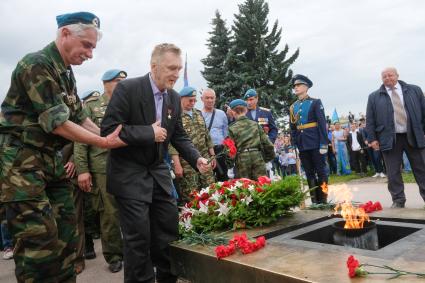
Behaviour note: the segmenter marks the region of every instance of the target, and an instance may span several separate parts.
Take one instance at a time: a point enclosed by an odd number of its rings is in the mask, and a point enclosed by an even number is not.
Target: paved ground
[[[372,201],[380,201],[385,210],[392,205],[391,198],[387,190],[386,178],[379,178],[377,179],[369,177],[356,180],[347,183],[351,189],[352,188],[354,197],[353,201],[361,202]],[[109,272],[108,267],[102,256],[101,251],[100,240],[96,240],[95,243],[97,258],[93,260],[86,261],[86,268],[84,272],[77,277],[77,282],[85,283],[100,282],[104,283],[123,282],[123,271],[113,274]],[[424,208],[424,203],[419,194],[418,188],[416,184],[407,184],[405,188],[407,198],[406,207],[413,208]],[[0,259],[0,283],[16,282],[14,275],[14,264],[13,260],[7,261]]]

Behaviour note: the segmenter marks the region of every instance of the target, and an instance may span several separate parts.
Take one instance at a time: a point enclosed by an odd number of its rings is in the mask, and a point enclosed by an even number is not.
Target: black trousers
[[[323,193],[320,186],[324,182],[328,183],[328,177],[326,171],[326,159],[327,155],[320,154],[319,149],[312,149],[314,150],[301,151],[299,155],[300,157],[301,163],[305,171],[307,180],[310,188],[315,187],[317,188],[312,192],[310,192],[311,198],[313,203],[326,203],[327,196]]]
[[[121,229],[123,234],[124,244],[124,282],[128,283],[143,282],[155,282],[155,276],[157,282],[176,282],[177,276],[170,271],[170,262],[169,243],[178,238],[178,211],[175,199],[169,195],[154,181],[154,189],[152,203],[148,203],[143,201],[116,197],[120,218]],[[153,269],[154,265],[156,268],[156,277]]]
[[[420,194],[425,202],[425,149],[418,149],[409,145],[406,134],[396,134],[396,138],[392,149],[387,151],[382,151],[382,153],[386,166],[388,181],[388,189],[392,197],[393,202],[401,203],[404,204],[406,200],[401,172],[401,167],[403,160],[403,151],[405,151],[410,162],[413,173],[420,190]]]
[[[223,156],[219,157],[217,157],[216,160],[217,165],[214,169],[214,174],[216,178],[217,181],[221,181],[221,182],[229,180],[228,179],[227,173],[228,169],[225,161],[225,157]],[[214,147],[214,151],[216,155],[222,152],[223,148],[223,145],[215,145]]]
[[[357,151],[353,151],[349,152],[351,153],[350,157],[352,165],[352,169],[358,173],[367,173],[367,163],[366,150],[362,149]]]

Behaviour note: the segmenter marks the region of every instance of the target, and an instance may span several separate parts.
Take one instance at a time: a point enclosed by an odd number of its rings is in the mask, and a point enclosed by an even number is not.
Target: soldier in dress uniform
[[[212,157],[215,155],[213,147],[214,147],[213,143],[203,117],[202,112],[194,107],[196,100],[196,90],[191,87],[184,87],[180,92],[182,110],[182,121],[183,127],[194,145],[203,157]],[[206,174],[201,174],[193,169],[189,164],[189,163],[180,157],[176,149],[170,144],[169,147],[169,154],[170,154],[174,164],[174,170],[180,188],[179,199],[180,204],[183,204],[189,201],[189,196],[190,192],[204,188],[215,182],[213,171],[210,169]],[[212,170],[215,166],[215,159],[213,159],[211,164]]]
[[[257,122],[263,129],[268,136],[273,145],[278,135],[278,130],[271,112],[269,109],[262,107],[258,107],[258,97],[257,93],[255,89],[248,89],[244,96],[244,100],[246,101],[248,109],[247,116],[250,119]]]
[[[315,204],[322,203],[326,203],[327,195],[321,190],[321,185],[328,182],[328,178],[326,172],[326,162],[325,158],[328,148],[328,142],[326,124],[326,120],[323,107],[321,100],[309,97],[308,91],[313,85],[312,81],[307,77],[303,75],[295,75],[292,79],[292,83],[294,91],[298,99],[295,103],[290,106],[290,121],[291,135],[293,143],[298,148],[302,165],[305,171],[309,188],[316,188],[310,192],[312,202]]]
[[[278,134],[278,130],[271,112],[270,109],[258,106],[258,97],[257,93],[255,89],[248,89],[245,94],[244,98],[247,103],[248,110],[247,117],[252,120],[257,122],[268,136],[272,144],[274,144]],[[266,168],[269,176],[271,176],[273,167],[272,161],[266,163]]]
[[[57,16],[58,32],[55,40],[38,52],[30,53],[20,60],[12,74],[11,85],[1,106],[0,123],[0,135],[1,147],[0,164],[4,164],[0,170],[1,201],[5,204],[8,225],[14,241],[15,274],[18,282],[76,282],[74,266],[76,256],[77,236],[75,210],[72,195],[72,187],[66,175],[61,148],[72,140],[107,148],[115,148],[127,145],[118,137],[122,126],[117,127],[112,134],[106,137],[99,137],[100,129],[87,116],[82,107],[81,102],[77,94],[76,83],[71,65],[80,65],[88,59],[93,57],[93,51],[101,35],[99,30],[100,20],[93,13],[79,12]]]
[[[122,240],[118,216],[118,212],[114,198],[106,190],[106,164],[108,151],[97,147],[79,143],[75,143],[74,152],[75,163],[78,175],[78,183],[81,189],[90,194],[93,210],[99,214],[100,220],[100,231],[102,247],[102,252],[111,272],[118,272],[122,267],[122,261],[123,257],[122,248]],[[108,71],[101,77],[104,85],[104,95],[93,95],[85,101],[85,109],[91,119],[100,127],[103,118],[108,104],[115,88],[118,83],[127,77],[127,72],[117,69],[113,69]],[[92,247],[86,245],[87,249],[91,251]],[[89,236],[85,238],[90,241]]]

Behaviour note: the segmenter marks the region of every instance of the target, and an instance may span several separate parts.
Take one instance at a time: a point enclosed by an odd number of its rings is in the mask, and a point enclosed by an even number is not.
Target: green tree
[[[215,13],[215,17],[212,21],[213,30],[208,33],[212,36],[208,40],[207,46],[210,52],[207,57],[201,60],[205,67],[201,73],[207,82],[208,87],[214,89],[218,97],[218,107],[221,107],[226,101],[227,94],[226,79],[226,70],[225,63],[230,47],[230,32],[220,14],[218,10]]]
[[[292,71],[290,67],[295,61],[300,53],[298,49],[288,57],[289,48],[287,43],[283,50],[278,50],[282,35],[282,28],[279,28],[277,19],[269,32],[268,18],[269,10],[268,4],[263,0],[247,0],[239,6],[239,11],[235,18],[232,28],[233,34],[226,29],[222,29],[224,22],[217,12],[216,17],[213,21],[213,31],[207,45],[211,51],[208,57],[202,61],[205,65],[204,78],[208,81],[208,86],[216,90],[219,95],[218,107],[234,98],[240,98],[247,89],[255,88],[259,96],[259,106],[270,107],[275,116],[282,117],[288,114],[289,105],[295,100],[291,90],[290,81],[292,77]],[[210,44],[213,42],[219,44],[226,42],[223,48]],[[219,25],[223,31],[221,37],[218,29]],[[208,60],[212,56],[216,61]]]
[[[282,28],[279,28],[277,19],[274,23],[270,32],[268,19],[269,9],[268,4],[263,0],[248,0],[244,3],[239,5],[239,13],[235,15],[234,25],[232,27],[234,34],[234,45],[239,58],[242,63],[240,73],[244,80],[243,91],[249,88],[255,88],[259,96],[259,103],[261,106],[270,107],[273,113],[278,117],[282,117],[288,114],[288,110],[290,105],[294,99],[291,89],[290,81],[292,77],[292,71],[290,67],[295,61],[299,54],[298,48],[292,55],[287,58],[289,49],[288,45],[281,51],[278,50],[278,46],[281,40],[282,32]]]

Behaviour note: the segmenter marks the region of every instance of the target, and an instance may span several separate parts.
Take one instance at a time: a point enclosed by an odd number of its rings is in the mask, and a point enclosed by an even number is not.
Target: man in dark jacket
[[[420,87],[397,80],[399,76],[395,68],[386,68],[381,73],[383,84],[379,89],[369,95],[367,109],[366,128],[369,142],[375,150],[381,149],[387,170],[388,182],[388,188],[391,194],[393,202],[392,208],[404,208],[406,200],[404,190],[404,185],[401,174],[401,167],[403,151],[405,151],[411,164],[414,175],[419,187],[421,196],[425,201],[425,138],[424,134],[425,130],[425,98]]]
[[[151,72],[142,77],[127,79],[117,84],[103,119],[101,132],[104,137],[119,125],[123,125],[120,137],[128,146],[110,152],[107,165],[107,191],[115,197],[119,212],[121,229],[124,241],[124,282],[168,282],[176,282],[177,276],[171,272],[170,265],[169,243],[178,238],[178,209],[172,190],[172,181],[169,168],[164,161],[169,142],[189,164],[204,174],[210,167],[207,159],[201,157],[182,126],[180,96],[172,89],[182,68],[181,50],[173,44],[165,43],[155,46],[151,58]],[[156,275],[153,268],[156,267]]]

